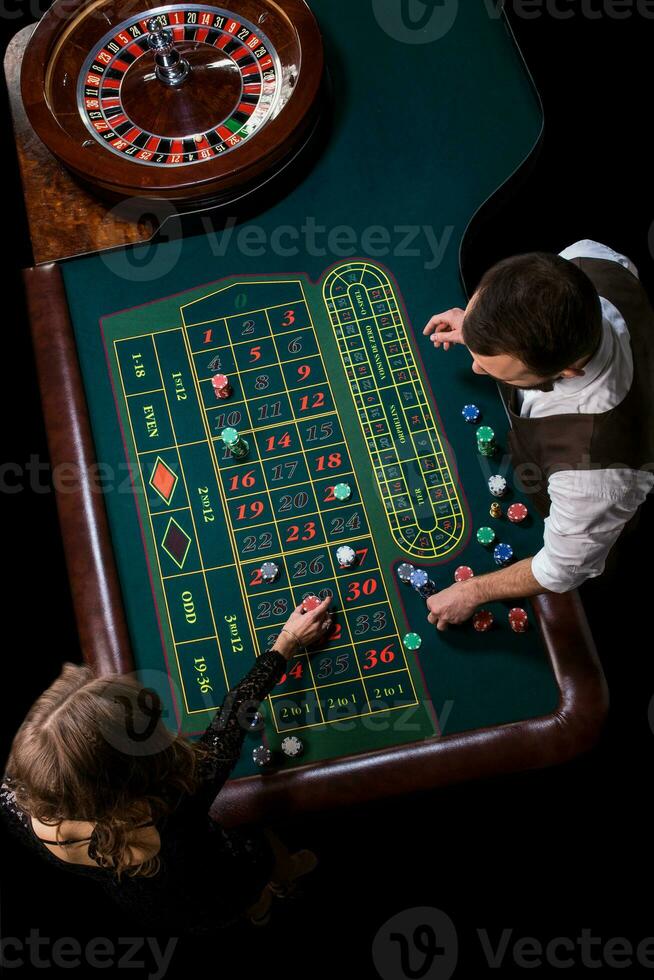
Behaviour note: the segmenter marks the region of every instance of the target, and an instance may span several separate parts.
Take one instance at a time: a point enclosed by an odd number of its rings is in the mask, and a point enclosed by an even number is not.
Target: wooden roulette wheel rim
[[[224,7],[208,0],[164,4],[151,0],[139,0],[138,9],[123,0],[57,0],[38,24],[26,50],[21,73],[21,95],[32,127],[51,152],[76,176],[100,194],[114,198],[138,197],[197,202],[228,202],[264,182],[305,144],[318,119],[324,63],[322,39],[314,16],[304,0],[229,0]],[[175,89],[156,79],[154,54],[148,46],[148,20],[154,16],[173,34],[178,53],[191,64],[189,79]]]

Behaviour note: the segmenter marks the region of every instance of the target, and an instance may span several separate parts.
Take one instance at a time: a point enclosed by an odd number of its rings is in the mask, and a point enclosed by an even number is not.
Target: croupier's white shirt
[[[552,475],[547,483],[552,506],[545,522],[543,549],[533,558],[532,573],[544,589],[560,593],[577,587],[585,580],[602,574],[608,554],[623,528],[654,487],[654,474],[630,469],[563,470]],[[600,296],[603,315],[603,336],[599,349],[585,368],[583,377],[555,381],[552,392],[528,391],[518,393],[521,416],[531,418],[574,413],[603,413],[618,405],[628,393],[633,377],[633,361],[628,329],[619,311],[604,298]],[[606,246],[590,240],[581,240],[560,253],[563,258],[588,257],[619,262],[638,278],[638,271],[631,261]]]

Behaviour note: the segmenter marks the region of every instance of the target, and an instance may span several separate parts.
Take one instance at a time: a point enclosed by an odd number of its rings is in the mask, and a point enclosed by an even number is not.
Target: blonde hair
[[[99,865],[120,874],[151,876],[160,868],[158,855],[131,865],[130,835],[147,819],[156,820],[172,810],[182,793],[192,793],[197,786],[200,751],[183,737],[170,732],[162,720],[161,704],[157,696],[128,676],[116,675],[97,677],[91,667],[67,663],[56,681],[36,700],[14,738],[7,769],[19,806],[43,824],[57,827],[65,820],[94,822],[95,858]],[[136,732],[147,732],[147,744],[136,736]]]

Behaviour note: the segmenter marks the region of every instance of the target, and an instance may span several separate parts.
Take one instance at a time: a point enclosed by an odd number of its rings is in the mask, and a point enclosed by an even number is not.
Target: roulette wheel
[[[162,4],[146,0],[135,9],[120,0],[87,0],[72,7],[60,0],[42,18],[27,47],[21,73],[21,95],[31,125],[44,144],[76,178],[101,196],[117,199],[136,197],[213,204],[226,203],[257,187],[287,164],[311,137],[320,114],[323,53],[321,36],[316,21],[304,0],[230,0],[229,10],[208,2]]]

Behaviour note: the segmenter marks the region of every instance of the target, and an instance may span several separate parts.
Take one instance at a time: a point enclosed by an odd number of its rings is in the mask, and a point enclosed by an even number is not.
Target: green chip
[[[334,495],[337,500],[341,501],[345,501],[349,499],[351,495],[352,491],[350,485],[344,482],[335,485],[334,490]]]
[[[240,437],[238,432],[235,428],[227,427],[222,430],[221,435],[222,440],[226,446],[230,446],[235,444],[239,442]]]
[[[481,426],[477,429],[476,434],[477,442],[483,444],[489,444],[493,442],[495,438],[494,430],[488,426]]]
[[[403,643],[405,647],[409,650],[413,651],[419,649],[422,643],[422,638],[418,634],[414,632],[410,632],[405,635],[403,639]]]
[[[239,437],[238,443],[227,447],[234,458],[246,458],[249,454],[249,443],[243,437]]]
[[[494,541],[496,536],[494,531],[491,527],[485,526],[478,529],[476,537],[479,544],[486,546],[490,546]]]

